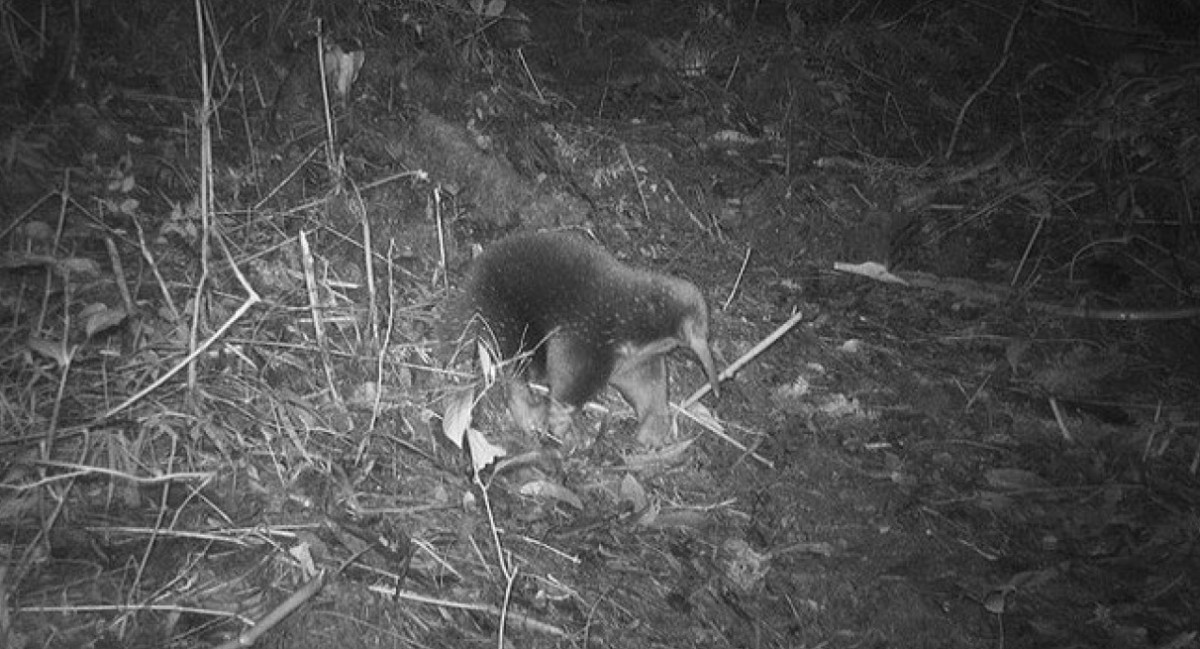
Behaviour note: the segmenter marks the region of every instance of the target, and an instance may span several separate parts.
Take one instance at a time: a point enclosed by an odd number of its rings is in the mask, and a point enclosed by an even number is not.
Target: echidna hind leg
[[[665,445],[670,439],[673,432],[668,399],[668,380],[664,354],[656,354],[645,357],[635,357],[619,364],[609,381],[636,411],[639,419],[637,438],[642,445],[652,447]]]

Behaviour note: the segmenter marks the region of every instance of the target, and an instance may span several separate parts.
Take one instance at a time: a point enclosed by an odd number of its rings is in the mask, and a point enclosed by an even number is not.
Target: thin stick
[[[679,411],[698,423],[704,428],[719,438],[733,446],[757,461],[769,467],[774,468],[774,464],[769,460],[753,451],[748,447],[691,414],[688,409],[711,391],[712,387],[710,383],[705,383],[679,405],[674,407]],[[743,367],[780,339],[784,335],[798,324],[803,317],[803,313],[797,312],[791,318],[745,354],[718,374],[717,383],[734,376]]]
[[[433,201],[430,207],[433,211],[438,239],[440,259],[439,269],[447,291],[449,290],[448,277],[448,263],[445,242],[445,234],[441,206],[441,191],[440,186],[435,186],[433,192]],[[436,276],[433,281],[436,285]]]
[[[1024,266],[1028,260],[1033,247],[1039,236],[1047,220],[1047,215],[1044,211],[1039,217],[1035,230],[1031,235],[1017,267],[1014,272],[1010,282],[1010,287],[1015,287],[1023,271]]]
[[[546,101],[544,95],[532,73],[527,63],[523,53],[523,48],[519,48],[516,50],[517,56],[527,77],[537,93],[539,100],[544,103]]]
[[[789,320],[779,327],[771,334],[733,363],[720,372],[717,379],[718,383],[732,377],[743,367],[780,339],[784,335],[803,319],[803,313],[797,312]],[[685,410],[711,391],[710,383],[705,383],[683,402],[679,407]]]
[[[944,153],[944,158],[949,159],[954,151],[959,134],[965,120],[965,115],[973,104],[991,85],[1010,60],[1013,38],[1017,26],[1024,14],[1029,3],[1025,1],[1010,24],[1005,40],[1003,54],[1001,58],[982,85],[973,92],[963,104],[956,119],[955,125]]]
[[[155,278],[160,293],[172,317],[171,322],[176,325],[181,322],[182,318],[168,288],[165,280],[158,266],[157,261],[147,243],[144,230],[138,218],[135,214],[132,218],[137,233],[140,251]]]
[[[684,207],[693,223],[702,231],[711,235],[711,231],[699,218],[677,191],[670,179],[665,179],[666,186],[679,203]]]
[[[317,21],[317,54],[326,130],[326,152],[328,168],[334,188],[340,188],[343,177],[341,163],[335,158],[336,152],[335,143],[334,124],[328,90],[328,71],[325,64],[325,46],[321,19]]]
[[[63,278],[63,338],[59,341],[55,360],[59,366],[60,375],[53,405],[48,429],[42,450],[42,460],[49,460],[52,455],[58,432],[58,428],[66,389],[73,364],[73,360],[81,345],[71,344],[67,338],[71,329],[71,301],[73,294],[69,270]]]
[[[289,174],[277,183],[275,187],[264,197],[257,202],[251,209],[252,212],[260,209],[288,184],[292,179],[302,171],[307,163],[313,159],[321,147],[320,146],[310,149],[306,156],[297,164],[294,167]],[[305,209],[321,202],[326,198],[321,198],[306,204],[307,207],[301,206]]]
[[[251,177],[256,178],[261,177],[259,171],[259,153],[254,145],[253,132],[250,122],[249,115],[250,113],[246,102],[245,83],[237,84],[239,98],[241,105],[241,114],[246,140],[246,148],[248,153],[251,170]],[[255,187],[256,191],[261,186],[256,183]]]
[[[749,247],[747,249],[737,277],[735,283],[722,307],[721,311],[726,311],[729,307],[736,294],[742,280],[750,258],[753,249]]]
[[[376,280],[373,263],[373,245],[371,224],[361,195],[355,187],[355,199],[352,204],[352,209],[358,213],[363,234],[364,260],[368,291],[368,309],[371,327],[371,343],[378,346],[380,336],[378,308],[376,292]]]
[[[214,474],[203,472],[191,472],[169,473],[156,476],[139,476],[105,467],[87,465],[76,463],[51,460],[41,460],[36,462],[40,466],[66,470],[70,472],[46,476],[35,481],[16,485],[6,484],[2,486],[5,490],[15,492],[22,492],[42,487],[57,482],[78,477],[103,475],[121,479],[141,485],[148,485],[166,483],[177,481],[199,479],[211,479]]]
[[[37,200],[24,212],[18,216],[2,229],[0,229],[0,240],[4,239],[23,222],[26,217],[33,213],[46,201],[57,196],[62,196],[62,192],[54,191],[49,191]]]
[[[313,261],[311,250],[306,233],[301,230],[299,239],[301,248],[301,259],[304,271],[310,311],[312,317],[314,333],[318,347],[328,388],[334,399],[337,403],[341,404],[342,400],[336,384],[329,354],[327,341],[315,274],[315,265]]]
[[[325,579],[326,571],[321,571],[311,580],[246,632],[237,637],[219,645],[217,649],[238,649],[251,646],[266,632],[273,628],[286,617],[315,595],[323,586]]]
[[[758,454],[747,446],[723,432],[712,424],[677,405],[671,404],[676,410],[715,436],[757,461],[771,469],[775,468],[774,462]]]
[[[368,433],[374,431],[379,418],[384,391],[384,369],[394,324],[397,298],[394,277],[394,265],[392,261],[395,244],[394,239],[389,242],[387,260],[388,286],[389,293],[388,310],[383,337],[376,354],[375,393],[372,405],[371,416],[367,429]],[[365,453],[370,436],[365,436],[355,461],[362,462],[362,454]],[[369,254],[366,262],[371,263]]]
[[[98,424],[129,407],[160,387],[181,370],[192,365],[192,361],[202,354],[227,332],[243,315],[260,302],[261,298],[249,283],[233,259],[229,250],[224,245],[222,240],[217,238],[229,262],[229,266],[247,294],[247,299],[214,333],[190,351],[186,357],[156,380],[124,401],[96,418],[93,424]]]
[[[207,43],[204,33],[204,16],[201,0],[195,0],[194,4],[196,15],[197,41],[200,54],[201,92],[202,100],[196,117],[200,131],[200,173],[199,206],[202,224],[200,235],[200,257],[201,273],[195,287],[188,343],[191,358],[198,348],[205,289],[209,275],[211,220],[212,157],[210,119],[212,108],[211,80],[208,64]],[[197,367],[189,362],[187,383],[189,391],[195,390],[197,382]]]
[[[1053,415],[1063,437],[1068,442],[1074,442],[1073,437],[1067,425],[1061,408],[1056,398],[1052,397],[1049,400]]]
[[[642,187],[642,181],[633,162],[626,145],[622,143],[621,150],[635,181],[635,185],[642,203],[645,219],[650,222],[650,215],[648,207],[648,203]]]
[[[491,533],[498,557],[499,566],[505,578],[510,581],[513,577],[513,571],[504,555],[504,549],[501,541],[499,537],[499,532],[496,526],[494,517],[486,487],[479,476],[478,471],[474,471],[473,481],[480,490]]]
[[[118,291],[122,299],[127,314],[131,317],[136,313],[136,305],[131,296],[126,277],[117,247],[111,236],[106,235],[104,238],[105,245],[110,261]]]
[[[13,611],[17,613],[47,613],[69,615],[75,615],[80,613],[101,612],[136,613],[140,612],[159,611],[182,613],[195,613],[203,616],[207,616],[236,619],[247,625],[253,624],[253,620],[243,615],[215,608],[207,608],[184,606],[173,604],[85,604],[72,603],[64,605],[44,606],[24,606],[14,607]]]
[[[142,582],[149,562],[154,553],[168,513],[171,509],[168,505],[171,490],[167,487],[161,490],[160,501],[150,537],[144,546],[142,557],[134,574],[133,581],[127,591],[130,604],[134,596],[142,591]],[[171,447],[167,459],[167,472],[170,473],[173,469],[178,450],[180,435],[171,435]]]
[[[501,611],[495,606],[483,604],[460,602],[430,597],[413,592],[401,590],[389,586],[373,585],[367,587],[367,590],[392,598],[429,605],[460,610],[471,611],[499,616]],[[568,634],[560,628],[510,611],[508,615],[509,622],[518,624],[523,630],[544,633],[560,638],[568,638]]]
[[[500,616],[497,644],[497,649],[504,649],[505,645],[505,638],[506,622],[508,617],[512,593],[518,568],[513,567],[511,574],[506,574],[506,586],[504,598]]]

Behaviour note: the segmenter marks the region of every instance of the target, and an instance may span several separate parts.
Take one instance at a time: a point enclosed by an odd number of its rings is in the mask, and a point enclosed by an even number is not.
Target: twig
[[[265,633],[276,626],[277,624],[311,598],[322,588],[326,574],[324,570],[317,575],[246,632],[237,637],[219,645],[216,649],[238,649],[251,646]]]
[[[261,199],[251,208],[251,212],[258,211],[279,192],[298,174],[302,171],[307,163],[313,159],[321,147],[318,146],[311,149],[300,162],[296,164],[290,173],[277,183],[267,195]],[[318,199],[308,204],[303,209],[319,203],[325,199]]]
[[[723,304],[721,310],[726,311],[729,307],[736,294],[745,273],[753,249],[748,247],[745,254],[734,285],[731,289],[729,294],[726,300]]]
[[[254,178],[260,178],[259,153],[255,146],[252,129],[249,116],[250,112],[246,103],[245,83],[241,82],[237,84],[239,98],[241,106],[241,115],[244,133],[246,140],[246,149],[249,156],[250,168],[250,176]],[[256,182],[255,189],[258,190],[260,186]]]
[[[518,568],[513,568],[511,574],[506,573],[506,586],[504,598],[500,616],[497,644],[497,649],[505,649],[505,638],[506,622],[508,615],[511,602],[512,591],[517,574]]]
[[[721,382],[733,376],[752,360],[776,342],[804,318],[802,313],[798,312],[781,325],[771,334],[718,374],[717,383]],[[711,384],[706,383],[680,404],[679,408],[685,410],[711,391]]]
[[[305,232],[301,230],[299,239],[301,250],[301,260],[303,265],[310,311],[313,322],[314,335],[317,343],[328,387],[335,401],[340,404],[342,400],[335,381],[332,365],[328,350],[328,342],[325,330],[320,298],[315,275],[315,266],[307,236]]]
[[[77,615],[81,613],[104,612],[134,613],[148,611],[153,611],[183,613],[194,613],[198,615],[236,619],[247,625],[253,624],[253,620],[243,615],[225,610],[167,604],[82,604],[72,603],[58,606],[19,606],[12,610],[17,613],[46,613],[68,615]]]
[[[28,208],[14,219],[0,231],[0,241],[5,238],[23,222],[25,218],[36,211],[43,203],[52,198],[58,196],[62,196],[62,193],[57,191],[49,191],[38,199]]]
[[[85,476],[104,475],[120,478],[138,484],[158,484],[181,480],[202,479],[210,479],[214,474],[202,472],[167,473],[163,475],[147,477],[142,477],[104,467],[87,465],[51,460],[39,460],[36,465],[69,470],[69,473],[63,473],[44,477],[34,482],[17,485],[13,484],[2,484],[0,488],[15,492],[21,492],[42,487],[62,480]]]
[[[499,616],[501,612],[497,607],[490,605],[467,603],[430,597],[409,591],[405,591],[387,586],[374,585],[368,586],[368,590],[391,598],[446,608],[476,612]],[[561,638],[570,637],[563,629],[510,611],[508,617],[510,624],[515,624],[524,630],[539,632]]]
[[[1061,408],[1056,398],[1050,396],[1049,403],[1056,422],[1064,439],[1068,442],[1074,442],[1073,437],[1069,429],[1066,424]]]
[[[147,243],[144,230],[137,215],[133,215],[132,220],[137,232],[139,247],[141,253],[155,278],[160,293],[172,317],[172,324],[179,324],[182,319],[155,258]]]
[[[389,242],[387,259],[388,287],[389,293],[387,317],[385,321],[384,338],[380,343],[376,355],[375,392],[367,431],[374,431],[380,414],[384,390],[384,366],[394,326],[396,297],[396,287],[394,279],[394,265],[392,261],[395,244],[394,239]],[[365,438],[356,462],[362,462],[361,454],[365,453],[367,446]],[[372,261],[368,255],[368,264]]]
[[[582,563],[582,559],[575,555],[566,552],[537,539],[532,538],[524,535],[514,533],[510,533],[506,535],[513,537],[540,548],[574,564],[578,565]]]
[[[35,555],[49,553],[49,545],[47,538],[55,526],[63,511],[68,501],[68,496],[76,483],[75,479],[71,479],[60,494],[55,494],[53,490],[48,490],[48,494],[55,503],[53,508],[45,518],[39,521],[38,531],[34,538],[27,544],[18,561],[12,579],[8,584],[21,584],[29,570]]]
[[[776,342],[799,323],[803,317],[802,313],[797,312],[786,322],[779,327],[766,338],[718,374],[717,381],[718,383],[733,376],[743,367]],[[707,430],[747,454],[754,459],[773,468],[773,463],[754,452],[752,450],[687,412],[690,407],[711,391],[712,387],[710,383],[705,383],[676,408],[700,424]]]
[[[368,310],[371,328],[371,343],[378,346],[380,333],[379,326],[378,306],[376,294],[376,280],[373,261],[373,246],[372,229],[361,194],[355,187],[355,196],[350,206],[351,211],[356,213],[359,218],[363,235],[364,260],[368,291]]]
[[[1023,271],[1025,265],[1028,260],[1034,245],[1043,229],[1048,219],[1048,215],[1045,210],[1039,216],[1034,232],[1031,235],[1020,260],[1016,268],[1010,281],[1010,287],[1015,287]]]
[[[127,314],[132,317],[136,312],[136,304],[133,300],[130,293],[126,277],[117,247],[111,236],[104,236],[105,247],[109,257],[118,291],[121,297]]]
[[[207,42],[204,36],[204,14],[201,0],[194,0],[197,36],[200,63],[202,100],[197,115],[197,122],[200,129],[200,157],[201,163],[200,174],[199,207],[202,223],[200,235],[200,256],[201,274],[195,287],[188,343],[189,358],[194,358],[200,348],[199,339],[205,288],[209,274],[210,241],[212,224],[212,136],[210,122],[212,103],[211,81],[208,63]],[[197,367],[189,362],[186,366],[188,370],[187,386],[190,392],[196,389]]]
[[[185,358],[149,385],[94,419],[94,425],[104,421],[124,410],[156,390],[181,370],[192,366],[192,362],[209,348],[252,308],[260,302],[261,298],[249,283],[233,259],[230,252],[224,245],[222,240],[217,238],[228,260],[230,268],[247,294],[247,298],[231,316],[211,335],[192,349]]]
[[[670,192],[685,209],[693,223],[702,231],[711,235],[712,231],[705,225],[693,211],[687,203],[676,190],[671,179],[666,179],[665,183]]]
[[[635,181],[635,185],[642,203],[644,215],[647,222],[651,220],[646,197],[642,187],[642,181],[629,153],[626,145],[622,142],[621,150],[627,164]]]
[[[429,179],[427,171],[418,169],[416,170],[401,172],[382,177],[366,184],[360,187],[360,192],[365,192],[391,182],[407,177],[412,177],[421,182],[427,182]]]
[[[63,401],[74,358],[80,345],[72,345],[69,341],[71,326],[71,311],[72,285],[69,270],[63,278],[63,321],[62,338],[58,343],[59,347],[56,354],[56,361],[60,369],[60,374],[47,433],[42,448],[42,460],[49,460],[56,442]]]
[[[756,453],[754,450],[728,435],[711,423],[697,416],[680,406],[671,404],[677,411],[696,423],[715,436],[757,461],[771,469],[775,468],[774,462]]]
[[[478,471],[473,471],[473,481],[480,491],[488,521],[490,530],[497,553],[499,566],[506,580],[512,580],[512,570],[504,555],[504,549],[499,537],[499,532],[495,524],[494,516],[486,488],[481,479]]]
[[[325,125],[326,129],[326,151],[327,163],[333,187],[337,190],[341,187],[343,178],[342,165],[335,157],[337,153],[335,143],[334,125],[327,81],[329,72],[326,68],[325,47],[322,22],[318,17],[317,26],[317,45],[316,50],[322,95]]]
[[[959,134],[965,120],[965,115],[972,105],[992,84],[1010,60],[1012,43],[1016,28],[1024,14],[1028,5],[1028,1],[1022,3],[1020,8],[1010,24],[1005,40],[1002,57],[993,69],[983,84],[974,91],[963,104],[956,119],[955,125],[944,153],[944,158],[949,159],[954,151]]]
[[[163,524],[171,508],[168,504],[171,489],[169,487],[161,489],[160,500],[152,530],[152,534],[143,547],[141,559],[134,574],[133,582],[127,590],[128,596],[131,598],[142,590],[142,581],[151,558],[157,548],[157,542],[164,528]],[[174,463],[178,457],[178,448],[180,436],[171,434],[171,448],[167,456],[168,460],[167,472],[170,473],[174,467]],[[180,510],[185,509],[181,505]]]
[[[448,262],[445,241],[445,228],[442,214],[441,203],[441,185],[433,187],[433,198],[432,205],[428,207],[433,210],[433,215],[435,220],[438,239],[440,261],[438,270],[441,274],[447,292],[449,288],[448,279]],[[433,281],[436,285],[436,276]]]
[[[544,103],[546,102],[544,95],[532,73],[527,63],[523,53],[523,48],[517,48],[516,52],[518,58],[527,77],[537,93],[539,100]]]
[[[1056,316],[1120,322],[1185,320],[1200,318],[1200,305],[1165,309],[1092,309],[1088,307],[1069,307],[1034,301],[1027,301],[1022,304],[1028,308]],[[898,276],[909,286],[946,292],[963,299],[982,301],[986,303],[1000,303],[1012,298],[1012,291],[999,285],[957,278],[944,278],[921,272],[906,272]]]

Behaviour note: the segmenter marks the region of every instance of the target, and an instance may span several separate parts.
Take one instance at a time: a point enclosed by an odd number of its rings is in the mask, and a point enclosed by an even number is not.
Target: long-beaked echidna
[[[709,313],[702,294],[693,283],[673,276],[627,266],[598,246],[563,232],[513,234],[492,244],[475,261],[464,290],[471,308],[497,342],[499,355],[506,360],[528,352],[530,377],[547,381],[551,395],[550,422],[552,433],[566,433],[574,410],[611,383],[634,408],[639,418],[638,441],[645,445],[662,445],[671,433],[665,354],[679,345],[689,347],[701,363],[715,394],[718,389],[718,379],[709,345]]]

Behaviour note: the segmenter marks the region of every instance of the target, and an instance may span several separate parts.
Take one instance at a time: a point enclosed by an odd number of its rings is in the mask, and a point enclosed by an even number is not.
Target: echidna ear
[[[709,345],[707,315],[703,310],[684,319],[681,333],[684,342],[690,348],[700,361],[710,384],[714,396],[719,397],[719,380]]]

